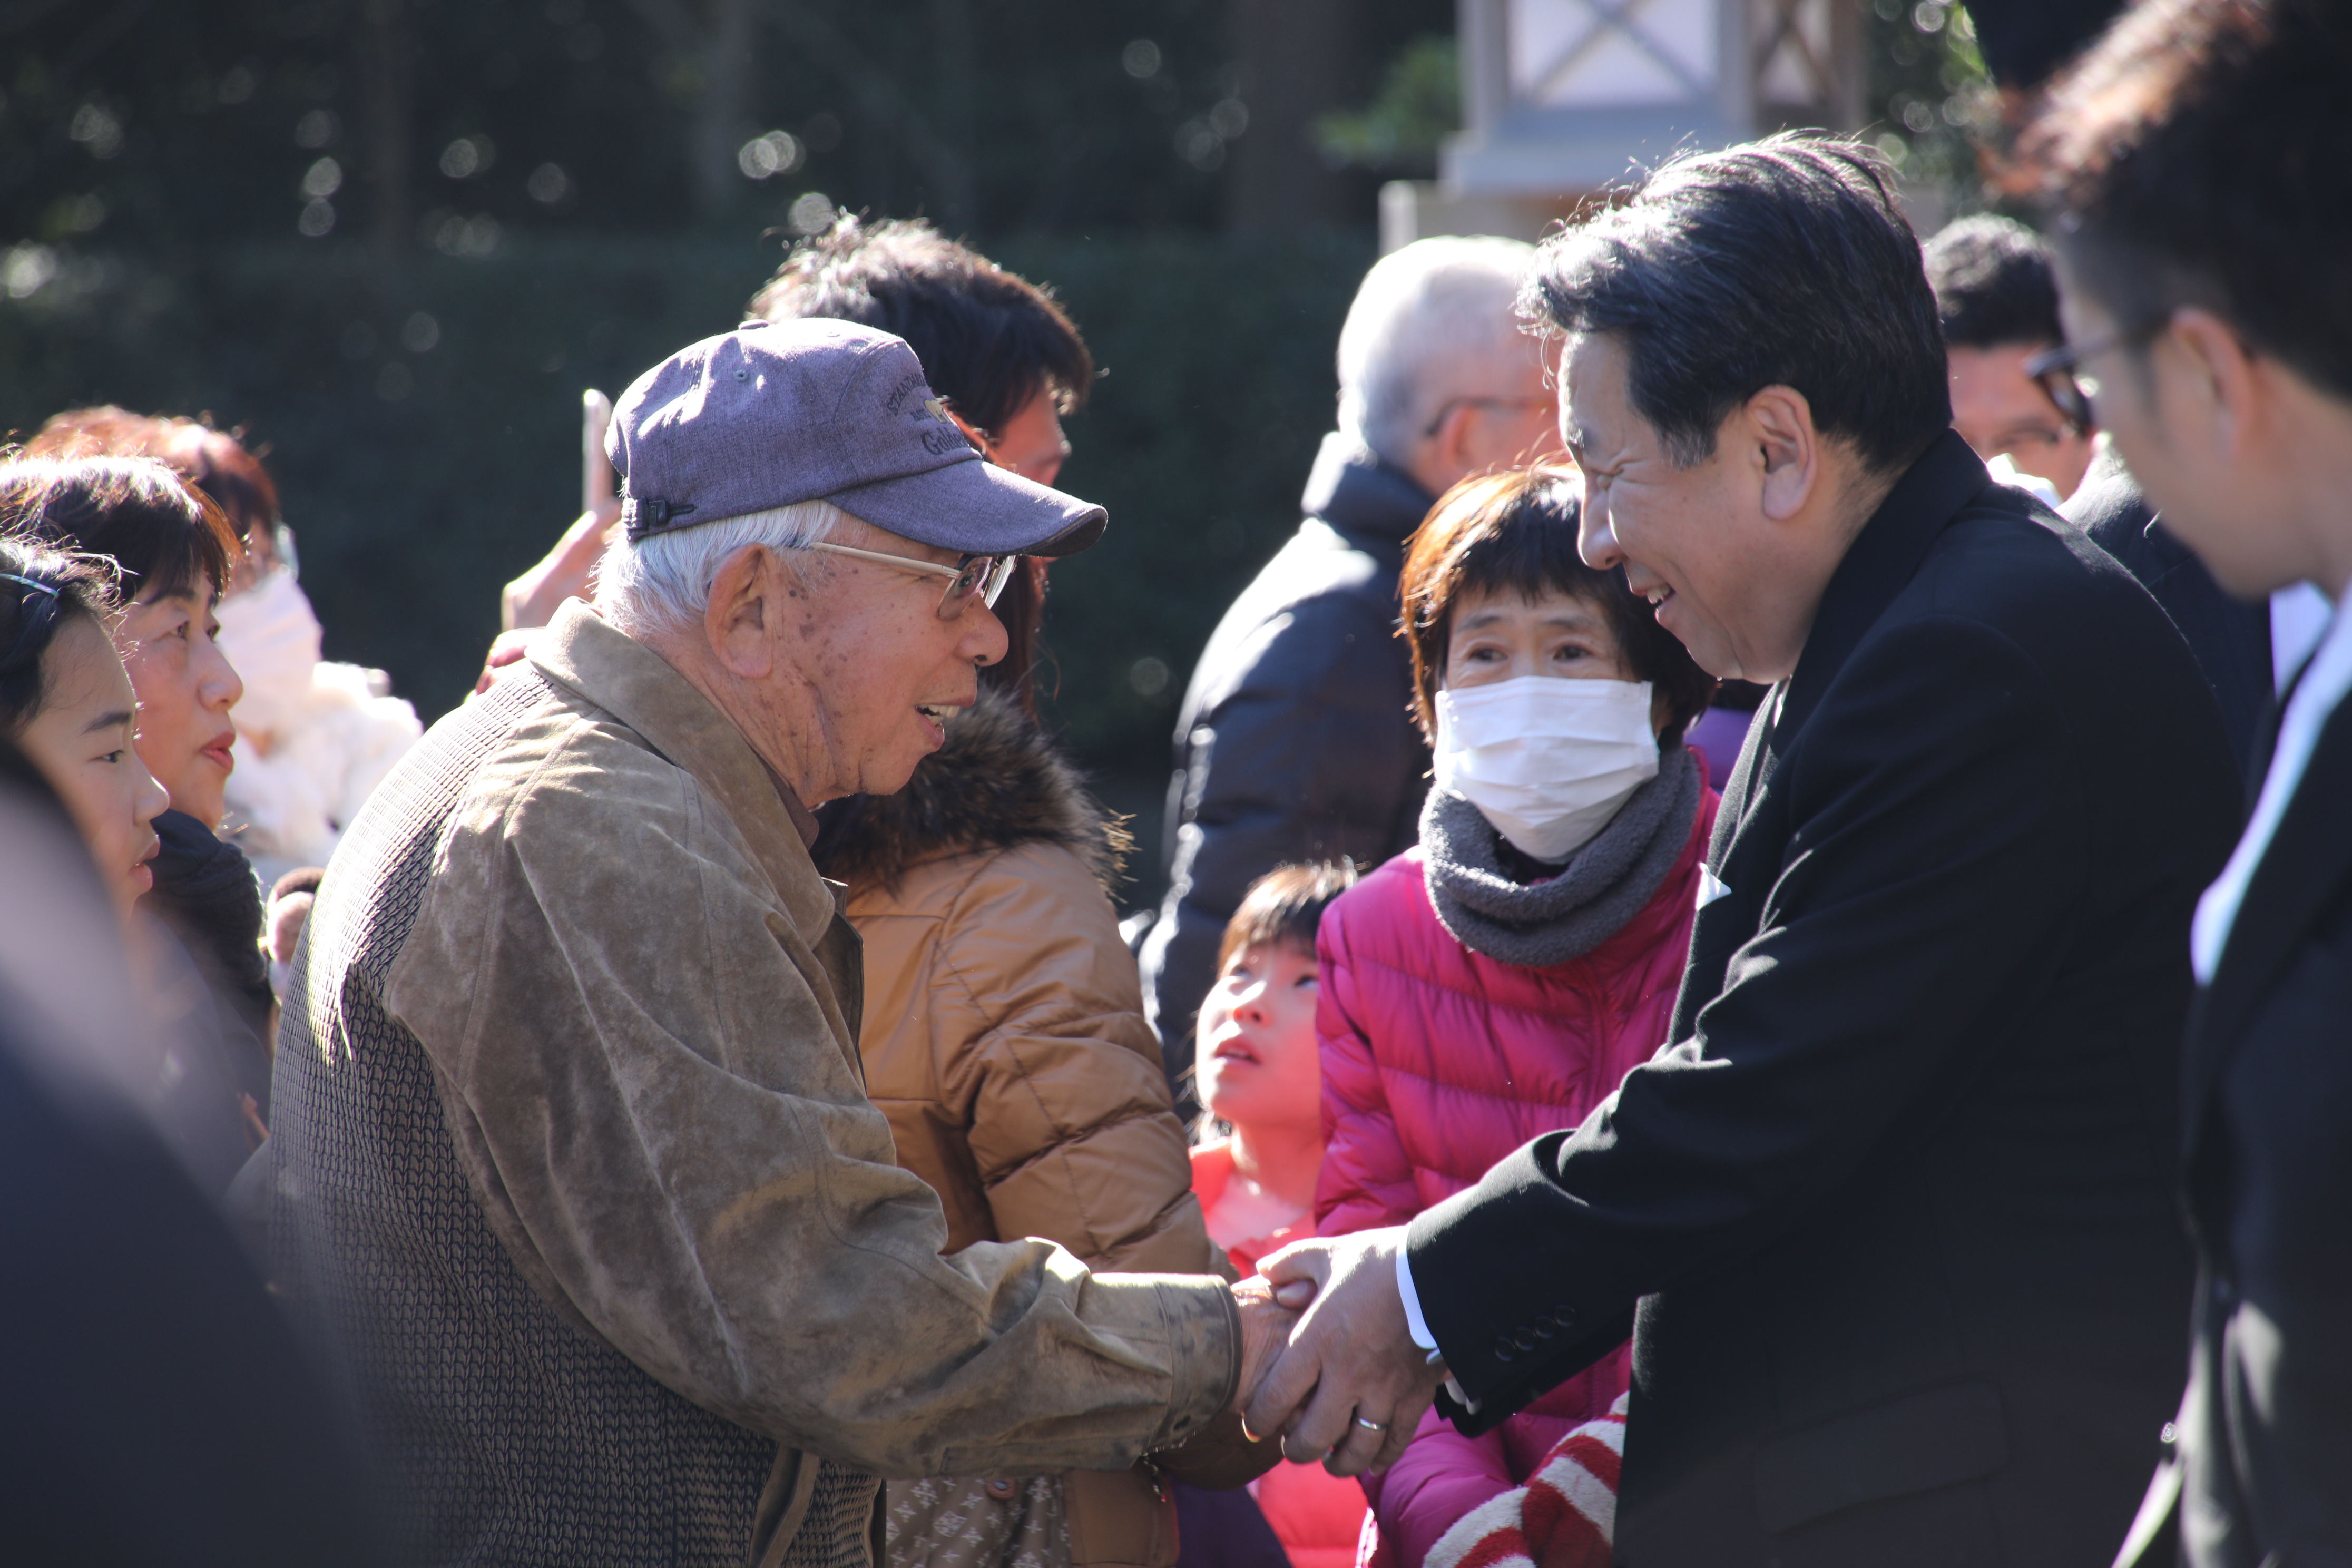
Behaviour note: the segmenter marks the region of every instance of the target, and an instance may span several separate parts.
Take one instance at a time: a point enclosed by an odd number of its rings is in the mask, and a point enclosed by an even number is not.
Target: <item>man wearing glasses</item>
[[[1211,984],[1224,925],[1252,881],[1283,862],[1350,858],[1370,867],[1416,842],[1429,752],[1407,716],[1412,688],[1406,648],[1394,634],[1405,542],[1440,495],[1462,479],[1558,456],[1557,398],[1539,345],[1521,331],[1513,303],[1533,247],[1496,237],[1422,239],[1384,258],[1367,273],[1342,328],[1338,350],[1339,428],[1326,436],[1304,489],[1302,525],[1229,607],[1196,663],[1179,714],[1166,824],[1171,887],[1140,954],[1146,1005],[1181,1104],[1188,1101],[1195,1015]]]
[[[2185,1390],[2168,1457],[2121,1562],[2174,1562],[2206,1568],[2352,1561],[2352,838],[2343,813],[2352,779],[2352,624],[2341,612],[2352,577],[2352,310],[2341,257],[2352,235],[2352,184],[2340,155],[2352,37],[2343,5],[2324,0],[2252,0],[2230,5],[2158,0],[2131,10],[2060,81],[2021,140],[2023,180],[2053,211],[2073,348],[2046,369],[2071,368],[2167,524],[2231,593],[2276,605],[2281,591],[2317,584],[2330,612],[2317,647],[2291,676],[2258,755],[2262,783],[2234,853],[2199,902],[2189,944],[2199,992],[2188,1031],[2180,1166],[2199,1268]]]
[[[902,340],[845,321],[802,321],[741,329],[685,349],[639,378],[616,407],[607,445],[623,484],[625,532],[602,563],[596,606],[566,603],[514,674],[435,728],[353,823],[320,889],[298,959],[275,1083],[285,1111],[247,1184],[267,1209],[278,1288],[337,1366],[378,1466],[399,1560],[514,1563],[729,1562],[863,1568],[877,1554],[879,1477],[1121,1468],[1198,1439],[1254,1381],[1286,1319],[1265,1287],[1175,1276],[1095,1277],[1049,1242],[986,1243],[941,1258],[947,1229],[932,1189],[896,1165],[889,1125],[865,1096],[857,1047],[860,942],[809,858],[813,806],[842,795],[898,790],[1006,642],[990,605],[1021,554],[1067,555],[1101,535],[1103,510],[984,463],[940,408]]]
[[[2045,481],[2060,501],[2074,493],[2092,460],[2094,430],[2078,411],[2063,411],[2023,368],[2030,358],[2063,342],[2054,276],[2047,247],[2032,230],[2007,217],[1981,214],[1952,223],[1923,247],[1927,276],[1935,293],[1947,351],[1955,429],[1987,463],[2006,457],[2021,473]]]
[[[2138,579],[2168,613],[2183,636],[2217,699],[2233,752],[2244,768],[2252,769],[2264,724],[2274,700],[2320,641],[2332,610],[2326,595],[2307,583],[2294,583],[2252,602],[2230,595],[2194,552],[2158,518],[2111,439],[2101,439],[2084,481],[2061,510]],[[2082,365],[2121,350],[2138,348],[2146,338],[2108,333],[2074,346],[2059,341],[2027,359],[2023,368],[2053,405],[2081,427],[2096,428],[2089,395],[2098,379]]]

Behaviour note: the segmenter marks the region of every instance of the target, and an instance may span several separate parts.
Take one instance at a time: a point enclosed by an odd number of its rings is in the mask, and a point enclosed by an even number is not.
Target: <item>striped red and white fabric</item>
[[[1609,1568],[1627,1399],[1620,1394],[1607,1415],[1579,1426],[1552,1448],[1527,1484],[1489,1500],[1451,1526],[1428,1552],[1424,1568]]]

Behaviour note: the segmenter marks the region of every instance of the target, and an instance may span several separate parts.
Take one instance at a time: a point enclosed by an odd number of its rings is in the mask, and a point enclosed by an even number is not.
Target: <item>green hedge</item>
[[[383,667],[428,720],[460,700],[496,627],[498,586],[536,557],[577,508],[579,389],[594,384],[614,395],[666,352],[729,326],[777,258],[776,246],[572,237],[505,244],[488,258],[382,261],[356,245],[294,243],[190,254],[173,261],[22,249],[0,257],[0,427],[26,433],[54,409],[94,401],[214,416],[267,446],[332,656]],[[1297,496],[1332,407],[1331,351],[1345,307],[1373,251],[1367,237],[1269,245],[1200,237],[1011,240],[991,247],[1003,264],[1059,288],[1108,372],[1070,431],[1077,450],[1061,482],[1109,508],[1114,526],[1101,547],[1055,568],[1047,636],[1060,669],[1056,713],[1073,748],[1123,803],[1142,808],[1166,764],[1167,731],[1192,662],[1223,605],[1295,524]],[[438,340],[420,351],[403,333],[419,311],[432,318]]]

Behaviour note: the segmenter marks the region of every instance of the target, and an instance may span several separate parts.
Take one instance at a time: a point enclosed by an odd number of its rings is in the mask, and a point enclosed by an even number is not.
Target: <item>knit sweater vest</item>
[[[416,917],[444,827],[473,768],[544,686],[519,677],[451,717],[384,785],[340,845],[330,881],[364,894],[321,906],[309,931],[285,1006],[272,1138],[259,1160],[275,1281],[358,1425],[381,1486],[394,1561],[547,1568],[741,1568],[778,1442],[699,1408],[559,1314],[531,1289],[496,1237],[458,1163],[425,1048],[382,1005],[385,978]],[[782,1560],[787,1568],[870,1568],[877,1478],[828,1459],[820,1465],[809,1511]]]

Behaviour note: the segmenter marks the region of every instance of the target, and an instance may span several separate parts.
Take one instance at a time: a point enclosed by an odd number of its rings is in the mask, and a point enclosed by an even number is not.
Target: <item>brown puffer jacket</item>
[[[1156,1040],[1143,1019],[1139,979],[1107,894],[1128,837],[1033,724],[1007,701],[988,696],[950,721],[948,741],[898,795],[859,799],[853,816],[830,822],[815,850],[822,869],[850,886],[846,913],[865,942],[866,1003],[860,1042],[871,1100],[889,1119],[900,1163],[939,1192],[950,1225],[949,1251],[981,1241],[1038,1236],[1061,1244],[1096,1270],[1231,1275],[1193,1198],[1184,1137],[1173,1112]],[[1068,1473],[1063,1482],[1073,1564],[1166,1568],[1177,1556],[1173,1510],[1150,1471]],[[894,1485],[892,1563],[899,1568],[936,1558],[897,1532],[939,1510],[899,1500]],[[1023,1489],[1000,1481],[972,1489],[1013,1508]]]

